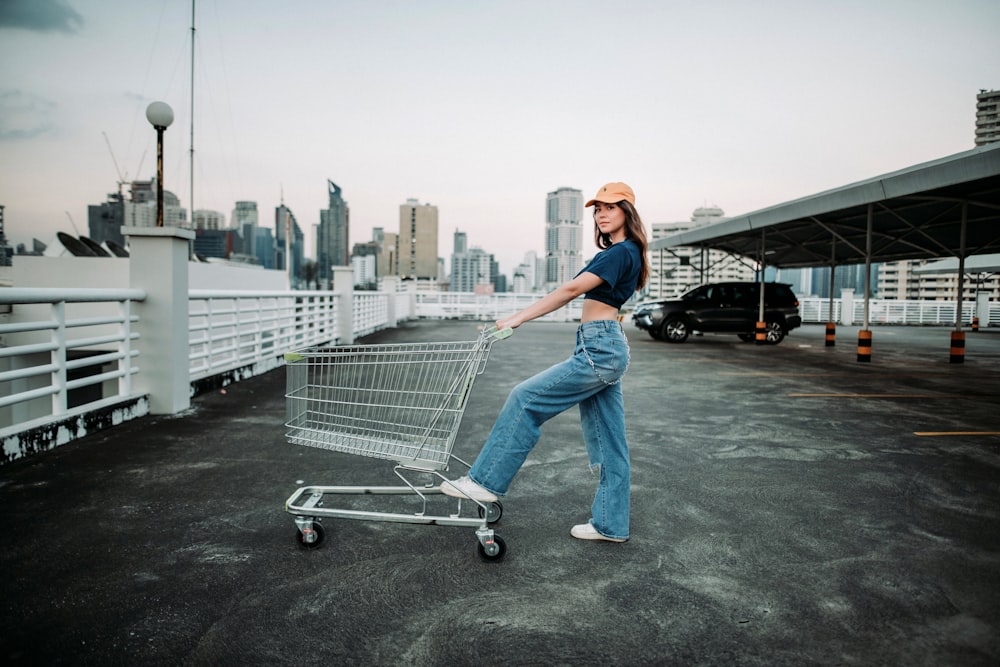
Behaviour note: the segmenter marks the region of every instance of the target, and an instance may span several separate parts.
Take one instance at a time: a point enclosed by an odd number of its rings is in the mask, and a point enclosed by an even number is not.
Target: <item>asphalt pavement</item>
[[[856,362],[856,327],[841,327],[835,348],[825,347],[823,326],[807,325],[776,346],[746,345],[732,336],[696,336],[680,346],[657,342],[627,323],[632,365],[624,383],[633,468],[632,540],[623,544],[584,542],[569,537],[570,526],[586,520],[595,485],[581,440],[578,414],[572,410],[551,421],[503,502],[503,518],[494,526],[508,548],[499,563],[479,559],[474,528],[326,518],[322,546],[305,550],[283,502],[300,484],[396,485],[391,462],[290,444],[285,440],[285,370],[281,369],[197,397],[183,415],[144,417],[0,469],[0,569],[0,656],[10,665],[864,665],[1000,665],[1000,332],[967,333],[965,364],[949,364],[949,328],[874,327],[871,363]],[[494,346],[487,368],[473,388],[454,454],[473,459],[511,386],[572,352],[574,324],[530,323]],[[416,321],[367,337],[363,343],[465,340],[477,335],[474,321]],[[390,511],[416,512],[413,497],[390,497]],[[375,498],[355,499],[365,509]]]

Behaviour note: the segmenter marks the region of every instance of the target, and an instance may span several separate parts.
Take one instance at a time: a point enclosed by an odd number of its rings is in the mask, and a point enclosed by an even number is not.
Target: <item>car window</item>
[[[733,304],[737,306],[746,308],[753,305],[752,291],[748,285],[733,285]]]
[[[685,298],[690,301],[697,303],[703,303],[708,301],[710,297],[710,290],[711,286],[702,286],[695,289],[688,293]]]

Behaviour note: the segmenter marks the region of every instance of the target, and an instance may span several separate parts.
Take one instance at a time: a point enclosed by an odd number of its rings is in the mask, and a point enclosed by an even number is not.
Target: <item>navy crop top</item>
[[[641,268],[640,250],[632,240],[626,239],[597,254],[577,275],[587,272],[600,277],[603,282],[598,286],[584,295],[584,299],[592,299],[619,309],[629,299],[636,290]]]

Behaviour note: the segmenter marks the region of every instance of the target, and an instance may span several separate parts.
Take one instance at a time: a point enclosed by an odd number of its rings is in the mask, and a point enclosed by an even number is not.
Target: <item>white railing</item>
[[[7,461],[18,456],[9,452],[30,450],[18,436],[50,427],[46,438],[67,441],[87,432],[85,425],[66,429],[67,420],[144,398],[135,391],[133,379],[142,364],[134,345],[142,325],[134,311],[133,303],[146,300],[145,292],[138,289],[0,289],[0,305],[8,305],[7,315],[0,311],[0,433]],[[340,293],[323,291],[248,291],[190,290],[189,295],[188,363],[191,383],[229,373],[236,380],[281,365],[284,352],[324,344],[337,344],[348,337],[337,329],[344,321]],[[539,294],[501,294],[402,292],[354,292],[351,297],[351,340],[411,318],[493,320],[521,309],[539,298]],[[870,300],[869,307],[870,324],[954,325],[955,302]],[[799,309],[805,323],[830,322],[830,299],[802,298]],[[583,301],[578,300],[544,318],[553,321],[578,321]],[[987,316],[981,326],[1000,326],[1000,303],[990,302]],[[862,324],[864,313],[864,299],[855,299],[851,311],[854,324]],[[833,321],[843,322],[841,298],[832,301]],[[963,322],[971,322],[975,304],[963,303]],[[129,417],[145,415],[141,408],[132,408]]]
[[[131,345],[139,336],[133,325],[139,320],[132,310],[133,302],[145,300],[145,292],[137,289],[107,289],[7,288],[0,291],[0,304],[10,305],[11,313],[0,324],[0,439],[7,440],[11,435],[136,398],[132,388],[132,376],[139,371],[134,362],[138,353]]]
[[[831,303],[829,299],[813,298],[804,298],[800,300],[799,308],[799,312],[803,322],[825,323],[830,321],[841,322],[842,303],[840,299],[833,299],[832,308],[833,313],[831,318]]]
[[[892,325],[930,325],[945,326],[954,325],[956,320],[956,305],[954,301],[900,300],[872,299],[869,303],[869,323],[873,325],[885,324]],[[829,298],[808,297],[800,299],[799,311],[804,323],[820,323],[830,321],[840,322],[844,320],[842,313],[843,304],[841,299],[833,299],[833,318],[830,317],[830,302]],[[1000,302],[989,302],[988,317],[980,316],[982,326],[1000,326]],[[864,298],[854,297],[851,310],[852,322],[860,325],[864,320]],[[976,303],[970,300],[962,303],[962,321],[964,325],[969,325],[976,314]]]
[[[352,328],[354,337],[362,337],[385,327],[388,320],[388,303],[390,296],[386,293],[361,291],[354,293],[353,301]]]
[[[280,365],[280,356],[285,352],[337,340],[335,325],[340,294],[329,292],[200,290],[189,290],[189,368],[192,381],[251,366],[261,372]]]
[[[416,297],[416,317],[432,319],[469,319],[483,321],[494,320],[522,309],[540,298],[544,294],[521,293],[498,293],[487,295],[481,295],[468,292],[417,292]],[[566,306],[542,318],[543,321],[575,321],[580,319],[582,312],[582,299],[577,299]]]

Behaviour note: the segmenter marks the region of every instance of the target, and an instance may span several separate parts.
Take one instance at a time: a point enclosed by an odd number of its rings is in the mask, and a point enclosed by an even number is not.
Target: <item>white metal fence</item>
[[[134,327],[139,318],[133,313],[133,302],[145,300],[145,292],[135,289],[33,289],[0,289],[0,303],[9,306],[11,315],[0,326],[0,433],[7,450],[7,438],[21,431],[111,405],[133,396],[132,378],[138,371],[135,361],[137,353],[131,346],[139,335]]]
[[[133,344],[142,328],[132,304],[146,299],[144,291],[136,289],[29,289],[7,288],[0,290],[0,303],[9,306],[7,315],[0,314],[0,435],[8,461],[20,433],[137,398],[132,381],[143,365]],[[337,330],[343,320],[341,293],[313,291],[241,291],[191,290],[189,294],[189,374],[192,382],[248,368],[259,373],[282,364],[282,353],[326,343],[336,344],[347,337]],[[355,292],[351,298],[351,340],[410,318],[494,320],[523,308],[538,298],[538,294],[413,293]],[[869,323],[876,324],[952,326],[955,322],[955,303],[942,301],[897,301],[875,300],[869,301]],[[844,321],[841,299],[830,299],[806,298],[799,303],[804,322]],[[580,299],[546,317],[555,321],[578,321],[583,306]],[[1000,326],[1000,303],[992,303],[981,326]],[[864,301],[856,298],[851,312],[855,325],[864,321]],[[971,323],[975,303],[963,303],[963,323]]]
[[[240,368],[263,365],[262,371],[278,365],[280,355],[287,351],[335,340],[339,295],[331,292],[280,292],[191,290],[189,301],[190,378],[194,381]]]
[[[869,323],[873,325],[885,324],[890,325],[926,325],[953,326],[956,322],[956,303],[951,301],[905,300],[885,300],[871,299],[869,303]],[[833,299],[833,316],[830,315],[830,300],[816,297],[807,297],[800,300],[799,310],[804,323],[820,323],[829,321],[844,322],[842,299]],[[984,317],[980,314],[980,326],[1000,326],[1000,302],[989,302],[988,316]],[[851,310],[851,321],[856,324],[861,324],[864,320],[864,300],[855,296]],[[976,303],[971,300],[962,303],[962,323],[966,326],[970,325],[976,313]]]
[[[481,295],[468,292],[421,292],[416,295],[416,316],[429,319],[469,319],[483,321],[495,320],[505,315],[512,314],[532,303],[543,295],[539,294],[498,293],[486,295]],[[552,321],[573,321],[581,319],[583,299],[578,299],[541,319]]]

